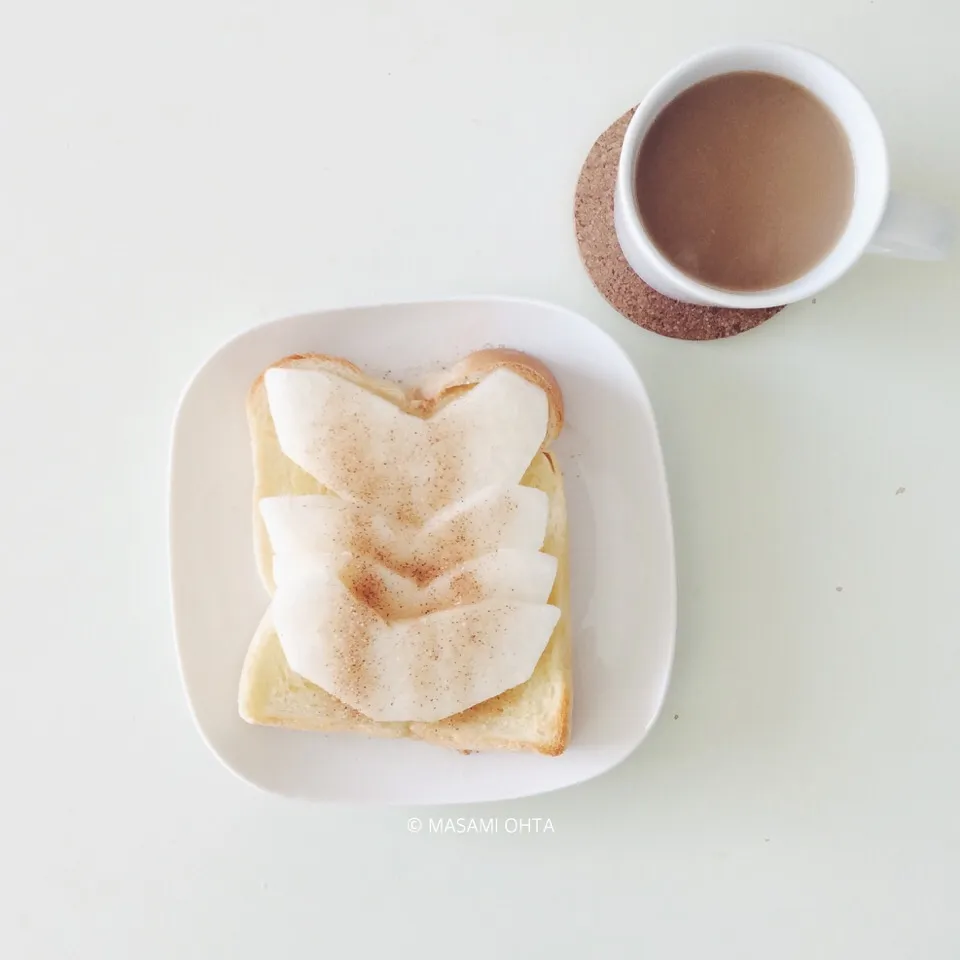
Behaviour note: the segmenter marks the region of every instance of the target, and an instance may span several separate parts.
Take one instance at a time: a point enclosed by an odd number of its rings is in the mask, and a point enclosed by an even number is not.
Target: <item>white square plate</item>
[[[171,581],[179,658],[186,692],[200,732],[214,753],[241,778],[274,793],[320,801],[413,804],[472,802],[522,797],[571,785],[607,771],[631,753],[653,724],[664,698],[673,657],[676,599],[672,530],[662,455],[650,403],[637,373],[616,342],[589,321],[560,307],[530,301],[495,298],[466,299],[343,309],[279,320],[249,331],[220,348],[197,373],[182,397],[173,432],[170,486]],[[252,466],[244,403],[252,381],[269,364],[293,352],[321,352],[346,357],[371,373],[403,381],[449,364],[473,350],[492,345],[513,347],[536,355],[552,369],[563,390],[567,422],[554,448],[565,480],[569,515],[574,661],[574,700],[571,741],[559,758],[520,754],[461,754],[416,742],[367,739],[355,735],[296,732],[247,725],[237,714],[238,680],[246,649],[268,601],[256,572],[252,542]]]

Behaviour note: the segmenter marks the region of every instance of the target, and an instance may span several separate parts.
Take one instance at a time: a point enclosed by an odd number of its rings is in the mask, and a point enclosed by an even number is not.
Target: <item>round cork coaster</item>
[[[706,340],[729,337],[753,328],[779,312],[783,307],[756,309],[733,309],[686,304],[667,297],[654,290],[636,275],[626,261],[619,245],[614,226],[613,197],[620,150],[625,132],[635,109],[631,109],[602,133],[593,146],[582,167],[575,194],[574,215],[576,236],[582,260],[593,283],[606,300],[627,319],[657,334],[687,340]]]

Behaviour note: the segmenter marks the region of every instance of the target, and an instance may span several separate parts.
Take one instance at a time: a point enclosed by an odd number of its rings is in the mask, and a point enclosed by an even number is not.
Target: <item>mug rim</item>
[[[768,41],[714,46],[686,58],[661,77],[640,101],[626,129],[618,162],[615,199],[621,201],[618,218],[629,231],[632,240],[670,284],[692,298],[691,302],[724,307],[748,309],[784,305],[812,296],[840,278],[862,255],[881,222],[889,194],[889,166],[885,140],[875,113],[860,88],[834,64],[817,54],[795,45]],[[843,85],[872,129],[871,133],[880,149],[874,158],[881,185],[872,209],[863,210],[864,199],[857,199],[856,187],[847,226],[830,249],[816,265],[793,281],[778,287],[745,292],[710,286],[684,273],[660,252],[643,226],[634,189],[635,165],[643,139],[658,116],[677,95],[704,79],[734,71],[728,67],[683,84],[684,77],[711,60],[731,55],[785,55],[814,64],[834,81]],[[862,239],[840,260],[828,269],[825,265],[845,237],[855,217],[863,222]],[[854,138],[848,124],[838,117],[831,104],[824,103],[841,125],[853,148]],[[782,75],[777,69],[763,68],[764,72]]]

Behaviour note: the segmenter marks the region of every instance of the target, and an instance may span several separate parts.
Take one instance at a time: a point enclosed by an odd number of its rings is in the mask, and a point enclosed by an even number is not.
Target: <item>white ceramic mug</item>
[[[739,308],[755,308],[785,304],[813,296],[843,275],[866,251],[908,259],[941,259],[948,253],[954,231],[954,219],[948,211],[923,201],[890,194],[887,149],[878,121],[862,93],[843,73],[820,57],[800,49],[772,42],[721,47],[694,56],[663,77],[641,102],[628,125],[621,150],[614,197],[615,231],[627,262],[646,283],[667,296],[690,303]],[[747,70],[777,74],[805,87],[831,109],[846,132],[853,155],[855,182],[852,210],[846,228],[829,254],[808,272],[789,284],[754,292],[727,291],[703,284],[683,273],[660,253],[646,232],[638,212],[635,182],[637,156],[643,139],[662,109],[684,90],[714,75]]]

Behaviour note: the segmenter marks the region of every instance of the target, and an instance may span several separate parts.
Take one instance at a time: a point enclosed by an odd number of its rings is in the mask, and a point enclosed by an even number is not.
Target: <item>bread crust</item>
[[[548,426],[542,449],[548,447],[559,435],[564,423],[564,408],[561,388],[549,368],[537,358],[523,352],[507,348],[489,348],[469,354],[447,371],[407,390],[390,381],[373,379],[350,361],[338,356],[318,353],[301,353],[288,355],[267,367],[254,381],[248,394],[248,408],[258,395],[267,371],[274,368],[292,368],[304,366],[314,369],[325,369],[389,398],[408,413],[428,418],[463,389],[475,385],[496,369],[507,369],[543,390],[548,400]]]

